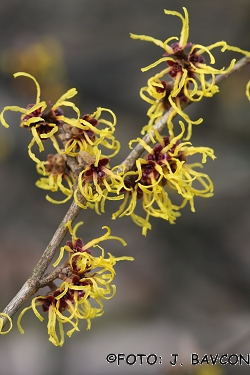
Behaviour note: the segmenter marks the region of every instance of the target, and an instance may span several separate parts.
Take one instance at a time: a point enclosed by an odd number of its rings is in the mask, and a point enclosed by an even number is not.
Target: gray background
[[[86,222],[79,232],[85,242],[102,234],[101,226],[110,225],[113,234],[123,237],[129,243],[126,248],[113,241],[105,243],[105,249],[116,255],[133,255],[136,261],[119,263],[116,268],[117,295],[112,300],[105,302],[105,315],[93,321],[91,331],[86,331],[82,323],[81,332],[66,340],[63,348],[55,348],[47,339],[46,320],[41,324],[30,311],[23,319],[24,336],[18,333],[16,326],[8,336],[0,336],[0,365],[2,375],[85,374],[91,375],[122,374],[170,374],[172,370],[169,365],[171,353],[179,353],[184,366],[176,368],[174,374],[184,374],[199,369],[189,367],[191,353],[250,353],[250,279],[249,196],[250,180],[249,157],[249,103],[245,96],[245,87],[250,71],[249,66],[221,84],[219,95],[191,106],[187,111],[193,119],[204,117],[204,123],[194,129],[192,141],[194,145],[202,145],[214,148],[217,159],[206,164],[204,171],[214,180],[215,196],[209,199],[195,199],[196,214],[185,208],[175,226],[160,220],[152,220],[153,228],[145,238],[129,218],[110,221],[111,214],[117,207],[116,203],[107,204],[107,214],[99,217],[91,210],[81,212],[80,219]],[[54,101],[69,88],[75,87],[80,91],[75,101],[83,113],[92,113],[97,106],[110,107],[118,116],[117,137],[122,143],[122,150],[115,162],[120,163],[128,152],[128,141],[139,136],[141,127],[146,124],[147,105],[139,97],[138,92],[152,72],[143,73],[139,70],[161,56],[162,51],[151,43],[130,40],[129,32],[151,35],[162,40],[180,33],[181,23],[178,18],[164,15],[163,8],[180,11],[182,6],[187,6],[190,17],[190,41],[206,45],[222,40],[249,50],[250,0],[207,1],[133,0],[56,0],[30,1],[2,0],[0,10],[0,109],[5,105],[26,105],[34,100],[34,85],[21,78],[14,80],[11,74],[23,69],[35,74],[42,87],[42,99]],[[0,310],[2,310],[28,277],[51,237],[69,205],[59,206],[52,205],[45,200],[45,192],[34,187],[37,176],[34,164],[27,155],[27,146],[30,141],[30,134],[19,126],[19,115],[8,114],[10,129],[0,128],[1,164],[0,246],[1,282]],[[162,357],[163,364],[136,366],[107,364],[105,358],[107,353],[155,353]],[[225,374],[249,374],[248,366],[221,367],[217,368]],[[232,53],[216,54],[218,67],[227,66]],[[43,53],[32,49],[36,43],[45,45]],[[249,333],[249,339],[240,339]]]

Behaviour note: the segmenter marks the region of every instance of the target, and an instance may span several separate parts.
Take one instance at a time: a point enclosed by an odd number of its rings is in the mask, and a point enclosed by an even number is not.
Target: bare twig
[[[58,270],[50,275],[42,279],[45,272],[52,260],[57,250],[68,231],[67,227],[64,226],[69,220],[74,221],[81,209],[75,202],[73,202],[61,223],[52,238],[50,242],[29,278],[25,283],[20,290],[4,310],[3,312],[7,314],[12,318],[15,314],[28,298],[38,291],[39,288],[45,286],[47,282],[52,282],[56,277]],[[124,164],[127,171],[132,169],[137,158],[145,151],[141,144],[137,144],[136,146],[127,157],[122,164]],[[245,57],[239,60],[228,74],[217,75],[215,83],[217,84],[250,63],[250,58]],[[154,128],[160,133],[165,126],[173,110],[172,108],[166,112],[160,120],[155,124]],[[151,142],[150,135],[144,135],[143,140],[148,144]],[[7,325],[8,319],[3,317],[3,326]],[[189,101],[185,106],[189,105],[193,102]],[[73,163],[75,161],[71,160],[69,162]]]
[[[65,278],[69,275],[70,271],[70,267],[69,266],[67,267],[59,267],[55,268],[52,272],[44,276],[39,282],[39,288],[45,287],[46,286],[53,282],[55,279],[60,278]]]

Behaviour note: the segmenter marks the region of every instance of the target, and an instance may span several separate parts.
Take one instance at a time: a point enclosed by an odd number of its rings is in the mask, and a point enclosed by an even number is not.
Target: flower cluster
[[[140,143],[148,153],[145,158],[139,158],[136,162],[136,171],[130,171],[124,174],[125,184],[125,197],[124,201],[117,212],[113,214],[113,219],[126,215],[130,216],[135,223],[142,227],[142,232],[145,236],[148,229],[151,229],[150,216],[159,217],[173,224],[178,216],[180,216],[179,210],[189,202],[192,211],[195,212],[194,203],[194,197],[198,196],[207,198],[213,196],[213,184],[208,175],[196,170],[196,168],[202,168],[202,164],[198,163],[188,164],[188,157],[197,154],[202,154],[202,163],[205,163],[208,156],[214,160],[215,158],[213,149],[205,147],[193,147],[190,142],[182,142],[181,139],[185,129],[181,121],[182,131],[178,136],[172,138],[168,136],[159,137],[159,142],[152,148],[139,138],[136,141]],[[141,199],[143,208],[146,213],[145,219],[134,213],[136,208],[138,199]],[[182,199],[179,205],[172,203],[171,193],[174,189]]]
[[[120,146],[119,142],[115,139],[114,134],[116,122],[116,116],[110,109],[99,107],[94,113],[81,116],[80,111],[76,105],[69,100],[75,96],[77,92],[75,88],[69,90],[57,100],[55,104],[49,102],[49,108],[46,112],[47,106],[46,102],[40,100],[41,92],[40,87],[37,81],[31,74],[20,72],[13,75],[17,77],[23,76],[32,79],[36,86],[37,92],[35,103],[29,105],[25,108],[17,106],[6,106],[0,114],[0,122],[6,127],[10,127],[5,119],[5,112],[10,111],[18,112],[22,113],[20,127],[27,128],[32,132],[32,138],[28,146],[28,153],[32,160],[36,163],[38,173],[44,176],[35,184],[40,188],[48,190],[52,192],[60,191],[67,197],[59,201],[53,199],[47,195],[47,199],[51,202],[56,203],[64,203],[72,197],[74,192],[73,185],[76,183],[73,171],[67,162],[67,157],[77,157],[81,158],[84,152],[88,160],[84,159],[84,165],[79,165],[77,172],[79,176],[76,197],[81,193],[84,198],[85,204],[81,203],[77,200],[84,208],[91,206],[92,202],[99,202],[105,196],[107,197],[110,192],[116,193],[121,182],[121,178],[114,175],[114,169],[109,168],[108,164],[110,159],[119,152]],[[33,147],[36,143],[40,152],[45,150],[44,143],[47,138],[51,140],[56,152],[55,156],[49,153],[47,161],[42,161],[37,157],[33,151]],[[61,107],[70,107],[74,113],[74,118],[66,117]],[[103,169],[105,166],[105,172],[97,173],[98,177],[97,181],[95,172]],[[104,115],[111,116],[111,120],[106,119]],[[107,199],[118,199],[116,197]]]
[[[80,320],[87,320],[87,329],[91,328],[91,320],[103,314],[103,304],[102,300],[107,300],[112,298],[116,291],[116,287],[112,284],[115,274],[114,267],[117,261],[126,260],[132,261],[134,258],[125,256],[119,257],[115,257],[108,253],[108,257],[105,259],[104,250],[98,243],[107,240],[117,240],[126,245],[125,241],[118,237],[111,235],[109,227],[102,227],[108,231],[102,236],[84,244],[81,238],[76,237],[76,231],[83,222],[79,222],[73,229],[70,221],[66,224],[72,237],[60,250],[60,254],[53,266],[57,266],[63,257],[65,251],[68,252],[68,257],[63,264],[63,268],[67,272],[59,274],[62,280],[62,284],[44,296],[39,295],[33,298],[31,306],[24,309],[19,316],[17,324],[20,332],[24,333],[20,323],[23,316],[27,310],[32,309],[37,317],[41,321],[45,320],[36,307],[41,306],[43,312],[48,313],[48,330],[49,340],[56,346],[62,346],[64,342],[64,324],[69,323],[72,328],[66,333],[70,337],[76,331],[80,330],[78,326]],[[97,247],[101,250],[101,256],[94,256],[90,248]]]
[[[147,133],[147,143],[142,139],[138,138],[130,143],[137,142],[149,153],[143,158],[137,158],[135,170],[129,171],[124,174],[124,187],[120,189],[124,194],[124,200],[117,212],[113,214],[113,219],[126,215],[130,216],[136,224],[142,227],[142,232],[145,236],[148,229],[151,229],[150,216],[158,217],[169,221],[172,225],[180,214],[180,210],[189,202],[192,211],[195,211],[194,204],[194,196],[211,197],[213,193],[213,184],[208,175],[200,172],[197,168],[201,168],[206,161],[208,155],[213,161],[215,158],[213,150],[207,147],[195,147],[189,141],[192,135],[192,127],[201,123],[204,119],[192,120],[183,110],[188,103],[199,101],[205,97],[211,97],[219,91],[216,81],[216,75],[229,73],[233,69],[236,59],[232,60],[227,68],[217,69],[211,66],[216,62],[211,50],[217,47],[223,52],[227,50],[238,52],[250,57],[250,53],[229,45],[222,40],[206,47],[201,45],[188,42],[189,34],[189,19],[187,10],[183,6],[184,16],[180,12],[165,10],[165,14],[176,16],[182,20],[182,27],[180,38],[170,37],[164,41],[159,40],[149,36],[131,34],[131,38],[152,42],[164,50],[163,57],[141,70],[146,72],[164,62],[164,68],[149,79],[146,86],[140,90],[140,97],[150,105],[147,114],[150,122],[142,129],[142,134]],[[165,110],[169,112],[166,121],[169,135],[161,137],[158,131],[158,120],[162,118]],[[189,165],[189,155],[202,154],[202,164],[196,162]],[[146,214],[145,218],[135,214],[138,198],[142,203],[142,207]],[[181,131],[175,129],[173,119],[176,115],[180,115],[184,121],[179,121]],[[249,82],[246,89],[246,94],[250,99],[250,87]],[[206,64],[205,53],[209,56],[210,64]],[[149,139],[153,144],[157,143],[152,149],[148,144]],[[177,193],[173,195],[173,189]],[[178,203],[173,203],[176,199]]]
[[[172,119],[177,114],[181,116],[187,123],[187,134],[185,139],[189,140],[192,133],[192,125],[202,123],[202,118],[195,121],[190,119],[188,115],[183,112],[183,107],[190,101],[199,101],[204,97],[211,97],[220,90],[215,83],[215,77],[219,74],[226,74],[231,71],[234,66],[236,60],[234,58],[227,68],[217,69],[211,66],[215,63],[215,58],[211,51],[215,48],[220,47],[222,52],[229,50],[241,53],[250,57],[250,52],[242,50],[237,47],[230,46],[224,41],[219,41],[209,46],[205,46],[188,42],[189,34],[189,18],[187,9],[183,6],[184,16],[176,11],[164,10],[165,14],[179,17],[182,22],[182,28],[180,38],[176,37],[170,37],[164,41],[159,40],[149,36],[141,35],[131,34],[131,38],[152,42],[163,49],[165,52],[162,57],[155,62],[146,67],[142,68],[142,71],[146,71],[157,66],[163,62],[166,67],[148,80],[147,86],[143,87],[140,92],[141,97],[150,104],[148,115],[150,119],[148,125],[143,128],[142,135],[151,130],[153,126],[162,115],[165,109],[174,108],[170,116],[167,123],[170,135],[173,135],[173,126]],[[206,61],[203,53],[206,53],[210,61],[210,66]],[[162,79],[166,74],[170,77],[170,81]],[[245,92],[249,93],[249,83]]]
[[[36,164],[38,173],[43,176],[35,183],[38,187],[51,192],[61,192],[65,198],[58,201],[47,194],[46,199],[53,203],[65,203],[73,197],[75,201],[82,209],[93,208],[99,214],[103,212],[106,200],[123,200],[119,210],[113,214],[113,219],[129,214],[134,221],[142,227],[144,235],[150,227],[149,220],[151,216],[160,217],[173,223],[180,214],[180,210],[189,201],[192,212],[194,209],[194,196],[210,197],[213,193],[213,184],[208,176],[196,170],[202,166],[198,163],[188,164],[187,157],[198,153],[202,154],[202,163],[205,163],[207,156],[214,158],[213,150],[207,147],[194,147],[190,142],[193,126],[201,123],[203,119],[192,120],[183,110],[188,103],[199,101],[205,97],[211,97],[219,91],[215,76],[229,73],[234,67],[236,59],[232,60],[227,68],[214,68],[215,58],[211,51],[216,48],[220,48],[222,52],[228,50],[241,53],[250,58],[250,53],[239,48],[230,46],[223,40],[207,46],[189,42],[189,18],[187,9],[183,7],[184,15],[176,11],[165,10],[165,14],[177,17],[183,22],[180,37],[170,37],[164,41],[148,36],[131,34],[131,38],[152,42],[164,50],[163,57],[141,70],[146,71],[164,63],[163,69],[148,79],[147,85],[140,90],[140,97],[150,105],[147,112],[150,121],[142,130],[142,134],[147,133],[147,142],[139,138],[135,139],[149,154],[142,158],[138,158],[128,172],[125,165],[110,167],[110,159],[120,151],[120,145],[114,135],[117,120],[115,114],[110,109],[99,107],[94,113],[81,115],[80,110],[71,100],[77,93],[75,87],[69,90],[54,103],[49,102],[49,110],[47,103],[41,100],[40,86],[35,78],[28,73],[18,72],[13,77],[25,76],[33,80],[37,90],[36,101],[25,108],[17,106],[6,106],[0,114],[0,121],[5,127],[9,126],[5,119],[5,111],[21,112],[21,127],[29,128],[33,136],[28,146],[29,155]],[[49,154],[46,161],[41,161],[32,149],[36,144],[40,152],[45,151],[44,142],[50,138],[56,154]],[[165,110],[169,112],[166,122],[168,134],[162,138],[158,132],[157,123],[163,115]],[[142,206],[146,213],[145,220],[134,213],[139,198],[142,198]],[[174,126],[173,119],[177,114],[183,119],[179,122],[181,131]],[[75,116],[69,117],[64,114],[63,107],[70,108]],[[250,81],[246,88],[246,95],[250,100]],[[176,196],[182,199],[179,204],[172,203]],[[148,145],[149,141],[154,144],[153,149]],[[203,189],[196,187],[199,182]],[[174,189],[176,193],[174,199],[172,197]]]

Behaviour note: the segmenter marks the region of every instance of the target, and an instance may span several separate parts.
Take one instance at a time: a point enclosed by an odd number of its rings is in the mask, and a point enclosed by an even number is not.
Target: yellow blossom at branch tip
[[[160,57],[155,62],[143,68],[143,72],[156,67],[161,63],[165,63],[165,68],[158,73],[148,81],[148,86],[142,88],[140,94],[143,100],[151,104],[147,114],[150,118],[149,123],[143,128],[142,135],[147,131],[151,137],[151,131],[155,123],[158,122],[164,111],[169,109],[175,104],[175,110],[178,106],[178,111],[171,114],[173,118],[178,112],[188,123],[188,128],[186,140],[190,138],[192,131],[192,124],[197,124],[201,122],[200,118],[197,122],[192,122],[186,114],[185,116],[181,108],[183,104],[189,101],[199,101],[204,97],[211,97],[219,91],[218,87],[215,83],[215,79],[216,75],[229,73],[234,67],[236,60],[231,60],[229,66],[218,69],[211,66],[211,64],[215,64],[215,58],[211,51],[215,48],[221,48],[221,53],[229,50],[243,54],[249,58],[250,52],[229,45],[224,41],[218,41],[208,46],[204,46],[200,44],[195,44],[188,42],[189,34],[189,19],[187,9],[183,6],[184,16],[176,11],[164,10],[165,14],[175,16],[181,19],[182,23],[182,27],[180,37],[172,36],[163,41],[149,36],[141,35],[131,34],[131,38],[151,42],[160,47],[166,52]],[[163,78],[167,73],[170,77],[170,81],[160,81],[159,78]],[[168,123],[170,134],[173,135],[173,126],[171,121]],[[163,82],[165,86],[172,85],[171,92],[164,89]],[[208,55],[210,66],[205,59],[204,54]],[[247,96],[249,91],[247,87]]]

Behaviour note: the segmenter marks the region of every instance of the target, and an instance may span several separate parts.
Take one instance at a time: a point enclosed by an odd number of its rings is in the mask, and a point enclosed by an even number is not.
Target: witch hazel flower
[[[52,192],[56,192],[60,191],[67,197],[64,199],[59,201],[52,198],[48,195],[46,195],[46,199],[50,202],[56,204],[61,204],[66,202],[73,197],[73,190],[74,178],[72,172],[69,167],[66,163],[65,156],[61,154],[49,154],[47,157],[47,161],[37,164],[37,172],[41,175],[46,176],[41,178],[36,182],[36,186],[42,189],[51,191]],[[45,167],[45,173],[43,172]]]
[[[92,162],[87,165],[85,169],[80,172],[78,178],[78,184],[74,194],[75,201],[81,208],[85,209],[88,207],[95,208],[96,212],[100,215],[99,207],[100,202],[101,204],[101,211],[104,212],[104,205],[106,200],[119,200],[124,197],[118,194],[123,186],[123,170],[121,170],[120,166],[116,166],[112,168],[109,167],[109,158],[104,158],[99,154],[95,159],[93,156]],[[85,203],[81,203],[78,198],[79,194],[85,199]]]
[[[182,22],[182,28],[180,37],[170,37],[164,41],[159,40],[149,36],[142,35],[130,34],[131,38],[152,42],[165,50],[164,55],[154,63],[142,69],[142,71],[146,71],[164,62],[168,65],[161,73],[162,75],[167,74],[174,79],[174,86],[171,94],[173,97],[177,96],[181,89],[185,87],[190,100],[197,95],[198,86],[195,85],[195,81],[197,81],[201,84],[202,94],[199,95],[200,99],[204,96],[211,96],[219,90],[214,83],[215,74],[225,74],[234,67],[235,60],[232,60],[228,68],[217,69],[207,65],[203,54],[207,52],[212,66],[215,62],[215,59],[213,55],[210,51],[219,46],[223,52],[227,49],[227,43],[223,41],[220,41],[206,47],[202,45],[188,42],[189,34],[189,19],[187,9],[183,6],[184,16],[176,11],[164,10],[165,14],[176,16],[180,18]],[[188,93],[187,83],[191,84],[191,81],[194,85],[190,96]],[[206,75],[210,75],[213,81],[209,83],[206,79]],[[178,42],[170,43],[174,40],[178,40]]]
[[[157,217],[169,221],[170,224],[174,224],[176,220],[180,215],[180,211],[189,201],[191,211],[195,212],[194,203],[194,197],[199,196],[205,198],[213,196],[213,184],[208,175],[203,173],[198,170],[206,161],[208,157],[215,159],[214,153],[212,149],[207,147],[195,147],[189,142],[182,142],[181,138],[185,130],[184,124],[180,121],[182,131],[178,136],[174,137],[165,136],[161,137],[158,133],[157,139],[159,142],[152,148],[141,139],[137,138],[134,142],[139,142],[145,149],[148,153],[145,157],[137,159],[136,164],[136,170],[124,173],[124,187],[121,191],[124,195],[124,199],[118,211],[113,214],[112,219],[124,216],[131,216],[132,220],[138,225],[142,227],[142,232],[145,236],[149,228],[151,230],[150,217]],[[188,163],[189,156],[197,154],[202,154],[202,163]],[[141,201],[142,208],[146,213],[145,219],[135,213],[138,201]],[[173,203],[178,196],[183,198],[180,204]],[[173,191],[177,193],[175,198]]]
[[[33,76],[24,72],[19,72],[14,74],[14,78],[22,76],[32,79],[35,84],[37,91],[35,104],[30,104],[25,108],[17,106],[5,106],[0,115],[0,121],[5,128],[9,127],[9,125],[5,119],[5,112],[8,111],[18,112],[22,113],[20,127],[27,128],[31,131],[33,137],[28,146],[28,153],[31,159],[40,165],[45,175],[45,170],[41,162],[32,151],[34,144],[37,144],[40,152],[44,151],[44,141],[50,138],[57,153],[61,153],[55,134],[58,132],[58,128],[63,122],[67,122],[67,119],[64,115],[61,106],[65,106],[72,107],[77,112],[76,106],[68,100],[78,94],[75,88],[70,89],[57,100],[55,104],[50,103],[49,111],[45,112],[47,105],[45,101],[41,101],[40,96],[41,96],[41,92],[39,84]]]
[[[166,109],[174,108],[167,122],[170,135],[174,136],[172,118],[177,114],[181,116],[187,123],[187,134],[184,139],[189,140],[192,133],[192,125],[197,125],[203,122],[201,118],[194,121],[190,119],[188,115],[184,113],[182,107],[189,101],[199,101],[204,97],[211,97],[220,90],[215,83],[215,79],[218,74],[227,74],[233,69],[236,59],[232,60],[227,68],[223,68],[217,69],[211,66],[215,64],[215,58],[211,51],[218,47],[224,52],[228,50],[240,53],[250,57],[250,52],[229,45],[224,41],[219,41],[207,46],[192,43],[188,41],[189,37],[189,18],[187,10],[184,6],[183,9],[184,15],[175,11],[164,10],[165,14],[175,16],[181,19],[182,23],[182,29],[179,38],[175,36],[170,37],[164,41],[154,38],[150,36],[131,34],[131,38],[151,42],[162,48],[164,51],[163,56],[153,63],[141,69],[144,72],[156,67],[164,62],[165,66],[161,71],[150,78],[146,87],[142,88],[140,94],[143,100],[146,100],[151,105],[148,111],[148,115],[150,119],[148,123],[143,129],[142,134],[146,132],[150,133],[154,125],[160,118]],[[206,62],[207,58],[204,54],[208,55],[209,63]],[[247,85],[246,93],[248,96],[249,90]],[[166,75],[169,77],[167,81]]]
[[[77,156],[79,152],[84,151],[94,155],[94,154],[98,153],[99,148],[107,149],[112,151],[111,154],[103,155],[110,158],[116,155],[120,149],[120,143],[114,138],[115,126],[117,121],[114,112],[108,108],[98,107],[94,113],[85,115],[81,117],[79,110],[76,119],[71,120],[68,124],[63,124],[63,128],[66,134],[67,141],[64,146],[66,154],[70,156]],[[106,119],[104,115],[108,114],[111,115],[111,120]]]
[[[91,320],[104,314],[104,307],[103,300],[108,300],[114,297],[116,290],[116,286],[112,284],[116,273],[114,267],[117,262],[124,260],[133,261],[132,257],[123,256],[119,257],[115,257],[109,253],[106,258],[104,250],[99,244],[104,241],[109,240],[116,240],[120,242],[125,246],[126,242],[119,237],[111,235],[109,227],[104,226],[106,233],[100,237],[92,240],[84,244],[83,240],[76,236],[76,230],[84,223],[80,222],[73,227],[70,221],[65,224],[68,228],[71,235],[71,240],[66,242],[65,246],[61,247],[59,256],[54,264],[55,268],[63,258],[65,252],[68,253],[68,258],[64,261],[63,266],[68,268],[67,274],[61,276],[62,284],[51,291],[44,296],[39,295],[33,298],[31,305],[23,310],[19,316],[17,323],[20,333],[24,333],[21,323],[21,319],[30,308],[41,322],[44,318],[37,308],[41,307],[43,314],[47,314],[48,320],[47,328],[50,342],[56,346],[63,346],[65,339],[64,328],[66,323],[72,327],[66,333],[69,338],[76,331],[80,331],[79,325],[81,320],[85,320],[87,324],[87,331],[91,328]],[[97,256],[93,255],[95,247],[99,248],[101,255]]]
[[[187,130],[187,134],[184,140],[190,140],[192,133],[192,125],[199,125],[203,121],[202,117],[197,120],[191,120],[190,118],[182,109],[183,104],[185,104],[189,101],[188,97],[184,93],[184,89],[182,89],[174,99],[171,94],[173,87],[173,82],[167,82],[164,80],[160,80],[161,74],[157,74],[156,76],[152,77],[148,80],[148,85],[144,87],[140,91],[140,95],[142,99],[150,104],[150,107],[147,113],[150,119],[147,125],[143,127],[141,133],[143,134],[148,133],[150,137],[152,142],[154,142],[152,131],[155,124],[163,115],[165,110],[174,109],[170,114],[167,123],[168,130],[170,135],[174,137],[174,130],[173,119],[177,113],[186,121]]]

